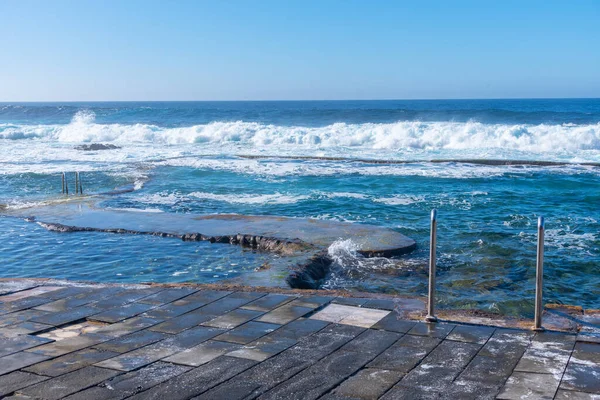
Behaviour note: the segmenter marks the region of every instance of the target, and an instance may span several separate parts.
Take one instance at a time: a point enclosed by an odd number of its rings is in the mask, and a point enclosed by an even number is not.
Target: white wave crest
[[[292,204],[309,198],[311,196],[305,195],[287,195],[279,193],[269,194],[220,194],[201,192],[192,192],[188,196],[203,199],[212,200],[236,204]]]
[[[147,124],[97,124],[93,112],[79,111],[68,125],[26,125],[0,124],[0,139],[21,139],[36,138],[67,143],[96,142],[171,144],[232,144],[246,148],[275,148],[282,147],[319,148],[355,148],[396,150],[401,149],[436,150],[492,149],[515,150],[538,153],[549,152],[571,152],[600,150],[600,124],[580,125],[567,124],[559,125],[541,124],[537,125],[519,124],[487,124],[476,122],[436,122],[402,121],[387,124],[379,123],[352,124],[338,123],[322,127],[282,126],[252,122],[217,122],[187,127],[168,128]]]

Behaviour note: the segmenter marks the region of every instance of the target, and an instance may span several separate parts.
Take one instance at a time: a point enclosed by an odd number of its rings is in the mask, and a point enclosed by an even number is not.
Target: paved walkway
[[[597,337],[548,332],[535,334],[529,331],[474,325],[445,323],[429,324],[399,318],[392,300],[292,295],[251,291],[236,292],[195,287],[171,288],[163,287],[75,286],[63,287],[55,283],[21,284],[17,282],[0,287],[0,340],[0,397],[19,399],[194,399],[445,399],[600,399],[600,344]]]

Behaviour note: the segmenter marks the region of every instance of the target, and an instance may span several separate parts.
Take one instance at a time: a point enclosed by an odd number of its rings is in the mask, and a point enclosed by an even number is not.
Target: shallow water
[[[600,168],[574,165],[549,167],[497,166],[419,162],[389,165],[349,161],[285,159],[280,156],[323,156],[410,160],[477,158],[588,162],[600,162],[600,100],[519,101],[203,103],[123,103],[43,105],[0,105],[0,203],[15,208],[60,199],[60,171],[82,171],[85,193],[99,193],[125,187],[136,190],[110,197],[102,207],[172,213],[231,213],[321,218],[392,227],[418,241],[417,251],[394,260],[360,258],[353,250],[353,244],[342,238],[329,251],[338,261],[324,287],[426,295],[429,211],[438,208],[439,297],[444,306],[481,308],[517,315],[530,315],[533,307],[537,216],[546,217],[545,301],[600,308]],[[183,242],[172,239],[98,233],[59,234],[45,231],[35,224],[0,217],[0,249],[5,260],[0,276],[42,276],[103,281],[209,282],[232,278],[240,278],[274,256],[244,251],[236,246]],[[100,141],[120,145],[123,149],[92,152],[73,150],[75,144]],[[245,153],[266,156],[263,160],[242,158]],[[279,285],[284,277],[276,274],[269,278]]]

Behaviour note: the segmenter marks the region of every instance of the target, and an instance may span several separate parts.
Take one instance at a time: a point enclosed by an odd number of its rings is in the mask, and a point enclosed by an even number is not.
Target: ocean
[[[391,259],[366,259],[358,254],[350,238],[341,237],[328,249],[335,262],[323,287],[407,295],[426,295],[430,210],[438,209],[438,287],[441,307],[484,309],[509,315],[531,316],[535,286],[536,227],[538,215],[546,218],[545,301],[600,309],[600,99],[523,100],[325,101],[208,102],[0,103],[0,209],[12,211],[62,201],[61,174],[80,172],[86,196],[126,187],[132,189],[104,198],[100,207],[148,213],[210,214],[229,213],[325,219],[392,228],[416,240],[416,251]],[[184,241],[168,238],[95,232],[51,233],[38,224],[7,216],[0,210],[0,277],[40,277],[107,282],[216,282],[247,280],[261,264],[283,262],[279,256],[224,244]],[[93,143],[113,144],[119,149],[82,151],[75,146]],[[285,285],[284,276],[271,274],[266,284]]]

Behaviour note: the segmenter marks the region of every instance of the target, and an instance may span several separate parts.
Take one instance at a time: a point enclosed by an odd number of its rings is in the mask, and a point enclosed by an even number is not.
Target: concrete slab
[[[19,371],[16,371],[6,375],[0,376],[0,397],[8,395],[20,389],[22,389],[40,382],[49,379],[48,377]]]
[[[592,393],[600,395],[600,364],[588,361],[584,363],[574,362],[569,362],[560,385],[561,389],[578,391]]]
[[[272,310],[284,304],[296,299],[296,296],[276,294],[267,294],[267,295],[245,305],[242,308],[251,310],[267,312]]]
[[[260,322],[279,324],[283,325],[295,320],[306,315],[314,310],[313,308],[303,307],[291,305],[291,302],[277,308],[276,308],[256,320]]]
[[[402,378],[403,374],[398,373],[397,371],[371,368],[367,368],[360,371],[355,375],[345,381],[333,390],[332,394],[361,399],[377,399]]]
[[[216,340],[241,344],[247,344],[279,328],[281,326],[277,324],[272,324],[261,322],[251,321],[216,337]]]
[[[28,349],[52,342],[54,340],[39,337],[35,336],[23,335],[14,338],[8,339],[0,339],[0,357],[16,353],[23,350]]]
[[[446,339],[450,340],[474,343],[485,344],[495,331],[495,328],[489,327],[480,326],[464,325],[456,326],[446,338]]]
[[[241,346],[237,344],[210,340],[196,346],[175,354],[164,359],[164,361],[179,364],[195,367],[205,364],[225,354],[240,348]]]
[[[433,337],[443,339],[454,329],[456,325],[452,324],[444,323],[426,323],[418,322],[408,333],[412,335],[417,335]]]
[[[533,400],[544,399],[553,399],[560,382],[560,377],[549,374],[542,374],[523,372],[514,372],[501,390],[497,398],[505,400],[514,400],[529,399]]]
[[[264,312],[244,309],[237,309],[232,311],[210,320],[202,323],[201,325],[205,326],[209,326],[219,328],[228,329],[232,329],[247,322],[256,318],[265,313]]]
[[[227,354],[228,356],[248,359],[256,361],[263,361],[283,351],[296,344],[298,342],[294,339],[280,338],[274,338],[267,335],[228,353]]]
[[[325,321],[343,324],[358,326],[368,328],[374,325],[390,313],[388,311],[334,304],[330,304],[309,318]]]
[[[142,330],[111,340],[95,345],[94,348],[102,351],[120,353],[126,353],[134,350],[162,340],[169,336],[165,334],[148,330]]]
[[[55,377],[80,369],[104,360],[117,356],[118,353],[93,349],[86,349],[74,352],[73,352],[57,358],[43,362],[38,363],[23,370],[40,375],[45,375]]]
[[[46,360],[51,357],[45,355],[26,352],[20,352],[18,353],[14,353],[0,358],[0,376],[20,369]]]

